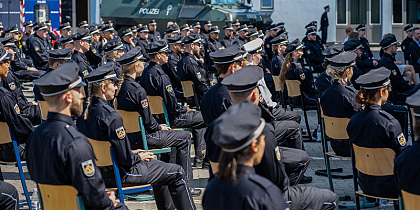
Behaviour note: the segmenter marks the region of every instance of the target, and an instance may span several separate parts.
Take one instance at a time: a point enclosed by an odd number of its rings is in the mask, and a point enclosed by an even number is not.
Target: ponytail
[[[293,59],[292,54],[293,53],[288,53],[285,58],[283,63],[282,66],[280,73],[280,83],[281,87],[284,87],[287,74],[289,68]]]
[[[375,95],[380,91],[381,91],[382,88],[370,90],[367,90],[363,88],[361,88],[358,92],[355,98],[356,103],[358,103],[365,106],[371,104],[374,99],[375,99]]]
[[[120,77],[119,80],[118,86],[116,92],[113,103],[114,104],[114,108],[117,109],[118,102],[117,101],[117,96],[118,96],[122,85],[124,81],[124,78],[126,74],[127,73],[123,72]]]
[[[92,86],[93,86],[92,84],[88,84],[88,91],[87,104],[84,115],[84,120],[86,120],[88,115],[88,111],[91,103],[92,93]]]

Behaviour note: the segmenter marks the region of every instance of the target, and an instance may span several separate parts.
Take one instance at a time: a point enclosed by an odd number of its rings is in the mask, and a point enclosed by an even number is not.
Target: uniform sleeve
[[[392,119],[388,125],[384,127],[390,141],[389,144],[390,148],[394,150],[395,151],[397,155],[404,149],[407,147],[407,141],[401,129],[401,127],[398,121],[394,118],[395,119]]]
[[[136,105],[138,113],[143,117],[143,119],[144,125],[146,130],[150,132],[154,132],[160,130],[161,130],[161,128],[159,124],[157,123],[150,110],[149,103],[145,92],[144,90],[142,91],[138,91],[138,92],[135,97],[136,97],[136,102],[138,102],[138,104]]]
[[[169,81],[169,77],[167,82],[163,77],[160,77],[156,79],[157,83],[158,83],[156,87],[160,87],[161,88],[157,88],[159,92],[159,95],[162,96],[163,100],[165,101],[166,107],[168,112],[172,114],[180,114],[185,113],[187,112],[187,108],[178,104],[172,85]]]
[[[11,62],[13,70],[16,71],[23,70],[27,70],[28,68],[27,64],[23,62],[22,61],[20,55],[20,54],[16,49],[15,51],[14,60]]]
[[[409,48],[408,46],[409,52],[411,56],[411,64],[418,63],[416,64],[420,64],[420,55],[416,50],[414,45],[418,44],[413,41],[409,46]]]
[[[304,50],[305,57],[309,62],[310,60],[311,64],[317,65],[324,62],[324,57],[317,53],[318,52],[314,49],[313,45],[308,45]]]
[[[41,63],[43,61],[48,62],[48,53],[44,53],[46,52],[44,51],[49,49],[44,49],[44,48],[39,42],[34,39],[31,43],[31,47],[29,48],[30,52],[30,57],[31,55],[32,59],[38,61],[38,63]]]
[[[198,62],[196,63],[188,61],[188,59],[184,59],[187,61],[182,63],[182,70],[184,74],[189,75],[193,83],[198,94],[202,96],[208,89],[208,87],[205,81],[204,76],[205,78],[205,73],[199,65]],[[180,79],[182,81],[188,79],[186,78],[181,79],[180,77]]]
[[[311,92],[312,88],[312,81],[310,81],[310,79],[306,74],[306,73],[302,67],[298,65],[294,64],[292,64],[294,69],[295,75],[298,79],[301,82],[303,91],[306,91]]]
[[[18,142],[21,143],[25,143],[34,129],[29,119],[25,118],[20,115],[21,113],[20,107],[18,105],[16,100],[12,95],[11,93],[6,93],[5,97],[4,97],[0,100],[2,101],[0,104],[2,114],[10,129],[13,131],[16,136]]]
[[[87,209],[113,209],[113,202],[109,199],[105,189],[105,184],[102,178],[100,171],[95,162],[95,158],[94,153],[92,147],[86,139],[78,139],[71,143],[66,150],[64,164],[68,174],[71,179],[72,186],[76,188],[83,198],[84,203]]]
[[[22,48],[22,52],[26,55],[30,54],[29,53],[28,42],[29,40],[27,36],[23,36],[21,39]]]

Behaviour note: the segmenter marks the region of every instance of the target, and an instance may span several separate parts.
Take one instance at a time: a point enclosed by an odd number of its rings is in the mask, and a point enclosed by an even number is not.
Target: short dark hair
[[[219,75],[222,74],[228,73],[227,72],[231,64],[234,64],[236,62],[241,62],[239,61],[232,61],[234,62],[224,63],[215,63],[215,67]],[[238,65],[240,65],[239,63]]]
[[[355,38],[359,36],[358,32],[351,32],[349,35],[349,39],[348,37],[349,40]]]
[[[414,30],[412,31],[420,30],[420,27],[416,27],[412,29]]]

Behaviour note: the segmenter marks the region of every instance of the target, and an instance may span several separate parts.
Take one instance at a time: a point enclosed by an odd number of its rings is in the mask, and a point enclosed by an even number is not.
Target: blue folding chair
[[[117,162],[115,151],[112,147],[109,141],[101,141],[89,139],[94,151],[97,160],[96,163],[98,167],[107,167],[112,166],[114,171],[117,188],[107,188],[107,190],[117,190],[121,203],[124,203],[124,198],[133,198],[140,201],[154,199],[154,196],[135,197],[126,195],[124,194],[129,194],[141,192],[150,190],[152,188],[150,184],[136,186],[126,187],[122,187],[121,177]]]
[[[29,209],[32,210],[31,202],[29,193],[26,184],[26,182],[23,171],[22,166],[26,166],[26,162],[22,163],[21,160],[19,152],[18,146],[14,132],[10,129],[6,122],[0,122],[0,136],[3,136],[0,140],[0,144],[3,144],[12,143],[16,159],[16,162],[0,162],[1,165],[14,165],[18,167],[20,178],[22,185]],[[0,179],[3,180],[3,177],[0,170],[1,175]]]

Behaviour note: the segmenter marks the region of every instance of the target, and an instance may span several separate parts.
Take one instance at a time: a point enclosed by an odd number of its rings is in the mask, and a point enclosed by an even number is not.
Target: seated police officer
[[[285,35],[280,35],[271,40],[272,49],[273,53],[274,53],[273,58],[271,61],[271,71],[272,75],[278,76],[280,74],[281,68],[283,64],[284,60],[285,49],[286,49],[288,43],[287,36]]]
[[[182,35],[179,35],[168,38],[167,39],[170,50],[168,58],[168,62],[162,66],[163,71],[167,74],[171,81],[172,86],[173,84],[173,89],[178,99],[184,98],[183,95],[182,86],[180,81],[178,78],[178,69],[177,65],[180,60],[181,59],[185,49],[184,43],[183,45],[182,41],[183,37]]]
[[[48,51],[49,55],[49,67],[47,71],[47,73],[52,71],[56,69],[63,64],[68,62],[71,61],[71,49],[69,48],[65,48],[67,49],[56,49]],[[45,101],[40,91],[38,86],[34,85],[33,91],[34,93],[34,100],[37,101]]]
[[[29,47],[29,55],[32,59],[33,62],[36,69],[41,70],[46,70],[48,67],[48,55],[47,50],[50,50],[49,44],[47,39],[48,29],[44,22],[39,22],[37,23],[36,23],[34,28],[35,32],[34,35],[29,38],[29,43],[27,43]]]
[[[420,170],[420,164],[418,163],[418,159],[420,152],[420,142],[419,144],[420,128],[420,92],[418,91],[406,99],[406,103],[412,107],[413,107],[413,114],[415,117],[414,130],[412,131],[416,134],[416,139],[411,146],[406,149],[396,158],[394,168],[395,175],[397,188],[406,192],[418,195],[420,195],[420,189],[419,187],[420,183],[418,177]]]
[[[327,71],[323,71],[318,77],[315,81],[315,87],[319,94],[319,96],[332,84],[333,80],[334,79],[325,72]],[[341,42],[336,44],[332,45],[323,51],[322,53],[325,57],[324,61],[323,66],[326,69],[329,64],[327,58],[330,58],[343,52],[344,50],[344,46]]]
[[[173,147],[176,151],[176,156],[171,152],[172,157],[178,165],[182,166],[186,174],[187,181],[193,178],[190,157],[191,138],[189,133],[181,130],[172,130],[166,125],[159,125],[151,113],[146,92],[143,87],[135,81],[135,77],[140,77],[143,72],[145,59],[141,53],[140,47],[137,46],[117,60],[122,66],[122,75],[120,79],[116,95],[117,104],[114,108],[121,110],[138,112],[143,119],[146,135],[147,144],[150,149],[158,149],[168,147]],[[141,132],[127,134],[130,140],[131,148],[136,149],[144,149]]]
[[[258,107],[248,102],[244,102],[230,108],[215,121],[214,131],[211,138],[216,144],[222,148],[220,159],[218,176],[209,183],[205,191],[203,198],[203,209],[286,209],[287,206],[281,190],[267,179],[256,173],[253,167],[259,165],[263,159],[266,142],[265,135],[263,131],[270,128],[270,125],[266,125],[265,120],[260,117],[260,111]]]
[[[114,80],[118,79],[112,67],[108,65],[104,65],[94,70],[85,78],[89,83],[89,97],[87,100],[87,106],[82,116],[77,119],[77,126],[79,130],[89,138],[101,141],[109,141],[115,150],[118,164],[121,169],[121,178],[123,185],[137,185],[152,184],[156,203],[158,209],[170,209],[174,208],[181,209],[195,209],[186,181],[186,176],[181,166],[174,164],[166,163],[157,160],[153,160],[153,153],[141,149],[131,150],[131,146],[123,125],[123,120],[116,110],[109,106],[107,101],[114,99],[116,87]],[[111,167],[102,167],[101,172],[105,181],[106,186],[110,187],[115,186],[115,178],[112,165]]]
[[[119,79],[121,76],[121,65],[115,61],[118,59],[123,55],[124,55],[124,51],[126,48],[122,43],[120,39],[118,38],[114,38],[116,39],[109,40],[102,48],[103,51],[105,55],[104,60],[102,63],[102,65],[105,63],[110,63],[114,64],[114,71]]]
[[[25,160],[25,144],[29,136],[34,129],[29,119],[24,117],[21,112],[17,99],[14,94],[9,91],[4,87],[0,86],[0,118],[2,122],[6,122],[10,129],[15,133],[16,139],[19,144],[19,153],[22,160]],[[10,72],[8,71],[10,63],[10,60],[13,54],[9,53],[0,45],[0,80],[3,84],[3,79],[7,77]],[[12,142],[4,144],[0,144],[0,160],[2,161],[11,162],[16,161],[15,155]]]
[[[161,65],[167,63],[168,47],[164,40],[160,40],[155,42],[148,44],[147,49],[151,61],[140,78],[139,84],[146,90],[147,95],[154,96],[161,96],[165,102],[168,113],[171,126],[179,128],[192,128],[192,132],[195,152],[194,166],[201,167],[204,157],[203,149],[205,150],[204,134],[207,126],[205,125],[200,111],[192,111],[188,108],[177,103],[177,99],[174,93],[169,77],[162,71]],[[179,67],[177,71],[180,71]]]
[[[75,128],[72,118],[79,116],[82,112],[83,95],[80,91],[80,87],[85,85],[78,73],[77,65],[71,62],[63,65],[34,82],[40,89],[43,96],[48,104],[48,117],[33,133],[28,141],[27,148],[27,161],[28,169],[32,179],[36,182],[41,184],[58,185],[70,185],[74,187],[82,197],[84,205],[88,209],[127,209],[124,205],[115,201],[115,196],[114,192],[105,192],[105,185],[100,172],[95,162],[95,155],[92,147],[88,139]]]
[[[79,66],[79,74],[82,78],[82,79],[86,76],[93,70],[85,54],[90,48],[90,43],[92,39],[90,35],[89,30],[84,30],[76,33],[73,38],[74,42],[74,51],[71,59]]]
[[[375,60],[370,58],[369,59],[367,54],[362,51],[363,47],[363,46],[359,39],[357,37],[352,39],[351,39],[344,43],[344,50],[347,51],[352,51],[357,54],[356,65],[361,71],[363,75],[364,74],[372,69],[377,68],[378,64],[379,63]]]
[[[71,49],[71,53],[75,52],[74,51],[74,44],[73,35],[68,35],[70,36],[63,37],[58,39],[56,43],[59,41],[60,41],[60,46],[54,49],[64,49],[69,48]]]
[[[316,39],[317,39],[316,29],[308,29],[306,33],[306,38],[307,36],[308,40],[305,44],[305,48],[304,53],[305,58],[313,68],[313,72],[320,73],[324,71],[322,64],[324,61],[324,56],[322,55],[323,47]]]
[[[384,67],[372,70],[361,76],[355,81],[362,86],[355,98],[357,103],[366,106],[363,110],[353,116],[350,120],[347,127],[347,132],[349,136],[350,142],[358,146],[373,148],[389,148],[395,151],[397,155],[406,147],[406,140],[399,123],[392,115],[381,109],[381,106],[387,101],[389,94],[390,82],[389,77],[392,72]],[[395,183],[395,179],[394,175],[386,176],[373,176],[364,174],[359,171],[358,179],[358,183],[362,190],[366,193],[374,196],[394,198],[398,197],[398,190]]]

